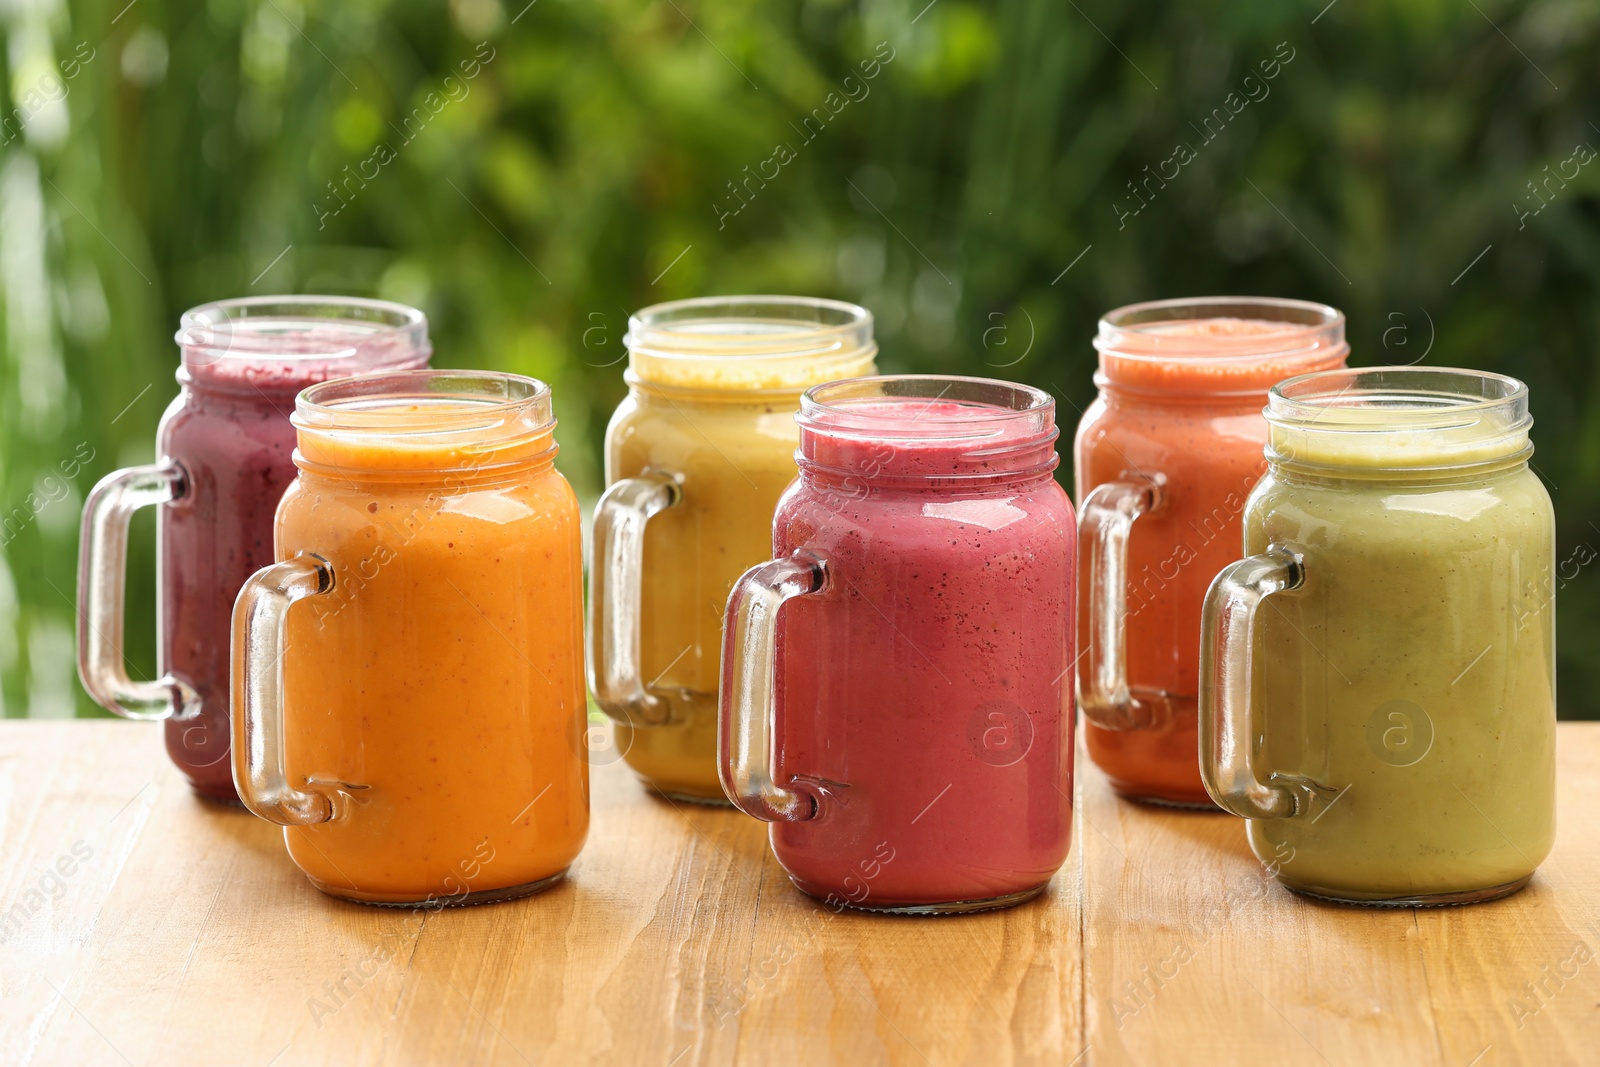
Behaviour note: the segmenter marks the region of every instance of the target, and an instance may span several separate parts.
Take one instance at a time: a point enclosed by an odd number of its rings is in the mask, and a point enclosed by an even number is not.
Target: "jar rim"
[[[369,298],[310,294],[290,294],[232,298],[203,303],[184,312],[174,337],[188,366],[205,366],[229,359],[269,362],[355,361],[365,355],[376,368],[429,351],[427,315],[419,309],[399,303]],[[307,346],[304,340],[326,338],[326,345]],[[285,345],[284,338],[299,337],[301,344]],[[382,341],[383,351],[373,352],[374,341]]]
[[[951,427],[1025,419],[1039,420],[1040,412],[1053,417],[1055,399],[1045,391],[1026,384],[972,376],[920,374],[893,374],[856,377],[816,385],[803,392],[798,419],[814,421],[825,412],[835,416],[828,426],[853,425],[865,430],[880,426],[885,432],[907,425],[900,417],[871,409],[878,401],[900,399],[929,401],[927,412],[914,421],[930,427]],[[954,411],[934,410],[934,406],[948,399]],[[909,435],[921,439],[940,435],[916,433]]]
[[[625,342],[629,355],[629,381],[714,390],[794,391],[856,371],[876,356],[872,314],[860,305],[826,298],[777,295],[737,295],[688,298],[649,306],[631,314]]]
[[[1350,466],[1386,470],[1461,469],[1531,455],[1528,388],[1521,380],[1495,372],[1443,367],[1374,367],[1320,371],[1290,378],[1273,386],[1263,413],[1269,425],[1268,459],[1275,463],[1330,467]]]
[[[1263,393],[1274,382],[1295,374],[1341,365],[1348,354],[1344,313],[1329,304],[1289,298],[1248,296],[1208,296],[1145,301],[1116,308],[1101,317],[1093,343],[1100,356],[1098,382],[1139,391],[1246,395]],[[1170,329],[1175,323],[1213,320],[1273,324],[1274,329],[1230,332],[1182,333]]]
[[[806,390],[795,418],[802,431],[798,456],[802,467],[865,477],[877,481],[931,481],[1005,478],[1051,470],[1060,461],[1053,446],[1060,433],[1054,419],[1055,401],[1047,392],[1026,384],[976,377],[941,375],[875,375],[825,383]],[[889,447],[891,453],[862,448],[873,445]],[[907,406],[921,406],[907,418]]]
[[[346,431],[367,429],[384,433],[440,433],[443,422],[469,425],[502,425],[507,415],[523,412],[536,413],[536,425],[542,429],[554,424],[550,387],[542,381],[523,375],[493,370],[415,369],[342,376],[309,386],[298,393],[293,421],[297,427]],[[416,405],[409,417],[401,406],[410,399]]]
[[[1271,421],[1283,422],[1302,421],[1328,424],[1339,425],[1338,412],[1380,409],[1397,420],[1424,429],[1431,420],[1446,425],[1456,425],[1455,413],[1489,411],[1498,408],[1514,411],[1520,418],[1527,415],[1528,386],[1517,378],[1495,372],[1455,368],[1419,367],[1346,368],[1314,372],[1286,379],[1270,387],[1266,416]]]

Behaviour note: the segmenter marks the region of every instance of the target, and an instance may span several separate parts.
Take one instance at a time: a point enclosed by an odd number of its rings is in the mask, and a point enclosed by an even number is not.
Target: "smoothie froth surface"
[[[876,345],[861,347],[812,339],[791,330],[767,335],[742,323],[736,330],[676,330],[668,344],[641,344],[630,351],[630,372],[641,381],[660,386],[692,390],[769,391],[799,391],[824,382],[872,373]],[[794,349],[774,352],[776,343],[787,338]]]
[[[542,420],[531,410],[501,403],[442,398],[401,402],[370,401],[341,404],[337,410],[375,421],[358,429],[317,427],[298,414],[294,419],[301,432],[296,457],[303,464],[368,471],[469,470],[530,461],[547,453],[554,456],[553,421]]]
[[[183,376],[204,384],[241,390],[294,391],[331,378],[375,370],[420,368],[426,364],[431,351],[425,343],[420,346],[410,334],[366,324],[311,320],[264,320],[246,325],[227,323],[217,327],[194,327],[179,332],[178,340],[183,350]]]
[[[890,397],[811,408],[800,418],[809,432],[802,437],[801,455],[804,463],[845,473],[873,476],[973,476],[1019,469],[1019,454],[1035,450],[1040,463],[1054,463],[1053,443],[1058,431],[1038,413],[1025,413],[993,405],[912,397]]]
[[[1263,391],[1284,378],[1307,372],[1342,366],[1349,347],[1341,341],[1331,345],[1315,328],[1302,323],[1226,317],[1148,323],[1121,332],[1114,343],[1101,342],[1101,370],[1110,383],[1138,389],[1202,393]]]
[[[1519,454],[1528,446],[1529,434],[1527,422],[1462,411],[1456,419],[1445,409],[1415,427],[1396,427],[1397,409],[1383,404],[1330,408],[1325,418],[1293,422],[1275,421],[1270,432],[1270,448],[1283,462],[1372,469],[1467,466]]]

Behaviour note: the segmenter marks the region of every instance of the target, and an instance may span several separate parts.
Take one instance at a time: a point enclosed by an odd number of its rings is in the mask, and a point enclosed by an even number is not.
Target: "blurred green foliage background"
[[[1056,390],[1065,423],[1092,397],[1092,328],[1101,311],[1144,298],[1232,292],[1318,298],[1347,310],[1355,364],[1424,362],[1508,371],[1532,385],[1539,467],[1558,507],[1560,698],[1563,716],[1600,718],[1600,577],[1584,564],[1600,544],[1600,381],[1594,361],[1600,322],[1600,172],[1577,147],[1600,146],[1600,7],[1575,0],[1319,0],[1118,4],[1097,0],[505,0],[133,0],[11,0],[0,8],[7,93],[0,151],[0,522],[0,702],[7,716],[91,713],[73,675],[73,589],[79,507],[92,482],[117,466],[151,461],[156,420],[175,389],[173,332],[182,309],[217,297],[287,291],[377,295],[419,305],[431,315],[437,365],[509,368],[554,384],[566,472],[587,499],[599,493],[604,422],[620,396],[626,312],[660,300],[707,293],[796,292],[859,300],[875,313],[884,369],[1005,375]],[[128,610],[134,667],[153,673],[153,521],[137,522]],[[1149,181],[1182,142],[1194,151],[1169,181]]]

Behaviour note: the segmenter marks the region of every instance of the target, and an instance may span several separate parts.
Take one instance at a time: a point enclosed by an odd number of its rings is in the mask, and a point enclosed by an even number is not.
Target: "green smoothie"
[[[1486,898],[1519,887],[1548,853],[1554,835],[1554,519],[1549,495],[1529,467],[1525,388],[1491,375],[1521,396],[1446,398],[1460,383],[1414,371],[1330,372],[1348,382],[1384,378],[1386,393],[1270,414],[1272,468],[1250,498],[1243,520],[1247,555],[1281,544],[1302,555],[1304,577],[1299,587],[1267,597],[1256,612],[1251,690],[1256,741],[1251,763],[1261,781],[1273,774],[1308,778],[1315,793],[1292,818],[1249,820],[1251,848],[1291,888],[1345,900],[1397,902]],[[1415,383],[1419,377],[1430,386],[1415,398],[1394,383]]]

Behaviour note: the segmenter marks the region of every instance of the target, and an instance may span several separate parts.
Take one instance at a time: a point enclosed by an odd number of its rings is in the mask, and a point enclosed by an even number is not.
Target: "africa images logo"
[[[1386,702],[1378,707],[1369,718],[1366,729],[1369,748],[1381,761],[1396,767],[1409,767],[1419,762],[1430,752],[1434,737],[1434,730],[1431,719],[1421,707],[1409,701],[1396,699]]]

